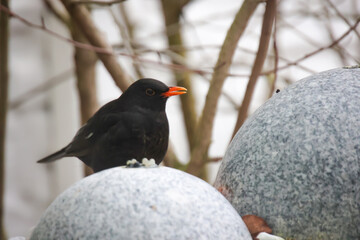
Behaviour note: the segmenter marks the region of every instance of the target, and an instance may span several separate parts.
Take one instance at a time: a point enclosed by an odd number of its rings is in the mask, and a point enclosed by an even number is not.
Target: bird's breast
[[[156,118],[153,119],[146,129],[147,129],[147,131],[145,135],[145,154],[147,158],[154,158],[157,163],[162,161],[163,157],[164,157],[167,150],[168,144],[169,132],[169,128],[168,121],[165,114],[165,116],[160,116]]]

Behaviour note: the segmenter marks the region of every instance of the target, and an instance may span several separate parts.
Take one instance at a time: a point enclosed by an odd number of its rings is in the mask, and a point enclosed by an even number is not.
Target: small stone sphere
[[[216,178],[215,187],[222,192],[240,214],[253,214],[264,218],[275,234],[292,239],[360,239],[360,67],[356,66],[323,72],[306,78],[277,93],[253,114],[240,129],[229,146]]]
[[[55,200],[48,208],[35,228],[30,239],[139,239],[143,240],[154,239],[239,239],[250,240],[251,236],[240,216],[227,200],[214,188],[202,180],[186,173],[172,168],[156,167],[145,167],[129,168],[117,167],[99,172],[83,179],[72,186],[59,196]]]

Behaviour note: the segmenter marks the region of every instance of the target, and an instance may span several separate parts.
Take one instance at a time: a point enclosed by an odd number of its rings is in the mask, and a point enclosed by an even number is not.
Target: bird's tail
[[[64,157],[67,156],[66,149],[66,147],[52,154],[37,161],[37,163],[45,163],[52,162],[59,159]]]

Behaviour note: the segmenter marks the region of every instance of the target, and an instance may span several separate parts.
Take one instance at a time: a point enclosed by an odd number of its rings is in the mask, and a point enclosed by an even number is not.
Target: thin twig
[[[310,37],[303,32],[297,29],[297,26],[288,22],[283,18],[280,18],[281,22],[287,26],[289,30],[293,31],[302,39],[311,45],[315,48],[319,48],[321,47],[321,43],[315,41]],[[355,59],[355,60],[357,59],[343,48],[345,54],[346,54],[353,59]],[[329,19],[324,20],[320,19],[319,21],[321,22],[325,22],[329,20]],[[316,15],[314,12],[314,17],[316,17],[320,18],[319,14]],[[325,12],[324,14],[326,18],[326,9],[327,11],[326,7],[323,12]],[[321,16],[321,18],[324,18],[324,16]],[[325,24],[327,24],[326,22]],[[297,64],[296,66],[298,66]]]
[[[79,48],[75,48],[74,57],[75,68],[77,88],[78,92],[81,121],[82,125],[86,123],[98,109],[99,107],[97,96],[96,77],[96,65],[98,58],[94,51],[89,51]],[[85,43],[89,43],[85,37],[82,32],[76,24],[72,24],[74,25],[71,30],[72,38],[77,41]],[[84,176],[88,176],[93,173],[92,169],[84,164],[83,169]]]
[[[127,0],[117,0],[107,1],[103,1],[97,0],[99,1],[93,0],[77,0],[75,1],[70,1],[69,3],[70,5],[85,4],[93,4],[101,6],[110,6],[114,4],[118,4]]]
[[[157,66],[161,66],[172,69],[176,71],[185,72],[189,72],[201,75],[211,75],[215,72],[209,71],[204,70],[196,69],[183,65],[170,63],[166,63],[159,61],[148,59],[141,58],[135,55],[119,52],[116,53],[110,49],[101,48],[96,46],[75,41],[72,39],[65,37],[58,33],[50,29],[43,25],[39,25],[31,22],[11,11],[7,8],[0,4],[0,10],[8,14],[8,15],[17,19],[27,26],[43,31],[57,38],[58,39],[71,44],[76,47],[86,49],[100,54],[104,54],[116,56],[122,56],[131,58],[135,62],[144,63],[153,65]],[[226,76],[229,77],[245,78],[249,75],[243,74],[237,74],[227,73]]]
[[[207,163],[214,163],[219,162],[224,158],[222,157],[211,157],[213,158],[208,158],[207,161]]]
[[[143,46],[139,45],[135,49],[138,54],[141,53],[145,53],[154,52],[163,54],[167,54],[168,49],[159,49],[155,50],[153,49],[149,49]],[[200,50],[208,48],[213,48],[218,49],[222,47],[218,45],[203,45],[201,46],[195,46],[185,47],[184,50],[187,51],[193,51]],[[250,54],[256,54],[256,52],[247,48],[239,46],[237,46],[236,50],[239,51]],[[309,73],[314,74],[317,72],[299,63],[297,67]],[[277,56],[278,60],[284,61],[285,63],[289,63],[293,61],[291,61],[279,55]],[[249,75],[243,75],[233,74],[229,73],[228,76],[231,77],[249,77]],[[180,47],[178,46],[169,46],[169,50],[176,50]],[[114,48],[120,48],[124,47],[124,46],[117,44],[113,45]],[[275,55],[270,53],[268,57],[274,57],[275,59]],[[265,74],[260,74],[263,75]]]
[[[77,25],[84,35],[89,42],[93,45],[100,48],[107,49],[111,53],[112,53],[111,47],[103,35],[94,22],[88,9],[83,5],[71,5],[69,0],[61,0],[65,7],[68,11],[72,19]],[[130,77],[121,66],[113,54],[108,54],[97,53],[99,59],[100,59],[104,66],[112,77],[116,85],[123,91],[125,91],[131,83]]]
[[[2,5],[0,5],[0,10],[6,13],[10,16],[15,18],[19,20],[24,24],[30,27],[44,31],[57,38],[66,42],[70,43],[76,47],[94,51],[98,53],[111,55],[115,55],[114,54],[111,50],[87,44],[81,43],[65,37],[58,33],[50,29],[49,29],[44,25],[39,25],[31,22],[13,12],[9,9]]]
[[[125,31],[128,43],[129,43],[128,49],[130,50],[130,54],[134,54],[134,55],[138,56],[138,54],[139,53],[135,52],[134,46],[136,45],[134,42],[134,25],[129,18],[128,13],[124,4],[120,4],[118,7],[120,14],[121,18],[122,17],[124,24]],[[133,64],[135,72],[136,73],[138,78],[143,78],[144,76],[143,72],[142,71],[142,65],[140,61],[136,62],[135,60]]]
[[[64,7],[58,1],[50,0],[44,0],[44,1],[46,5],[52,12],[58,20],[59,20],[69,28],[71,27],[71,20],[69,15]]]
[[[331,24],[331,19],[332,21],[328,7],[324,1],[322,4],[324,9],[323,11],[327,19],[324,21],[321,22],[324,24],[324,28],[328,31],[326,31],[331,42],[335,41],[335,38],[333,30]],[[345,54],[344,48],[343,48],[339,45],[335,46],[334,46],[333,50],[335,51],[340,58],[343,66],[347,66],[348,64]]]
[[[202,113],[198,125],[196,138],[194,147],[191,153],[190,163],[187,168],[187,172],[197,176],[201,175],[200,170],[205,163],[207,158],[207,153],[211,140],[212,130],[219,97],[221,93],[223,85],[227,76],[237,44],[245,29],[251,16],[252,16],[260,1],[252,0],[245,0],[237,13],[231,26],[228,31],[219,55],[212,78]],[[216,68],[216,67],[221,65],[223,66]]]
[[[61,40],[69,43],[76,47],[85,49],[93,51],[99,54],[109,55],[114,56],[124,56],[130,58],[136,62],[140,62],[155,65],[160,65],[166,68],[173,69],[177,71],[185,71],[195,73],[201,75],[213,74],[213,71],[208,71],[197,69],[192,68],[178,64],[166,63],[159,61],[141,58],[140,57],[125,53],[114,53],[112,49],[110,49],[99,47],[89,44],[78,42],[63,36],[54,31],[49,29],[45,26],[36,24],[29,21],[18,15],[2,5],[0,5],[0,10],[8,14],[8,15],[17,19],[27,26],[43,31]],[[247,75],[235,74],[227,74],[227,76],[234,77],[247,77]]]
[[[32,98],[37,95],[45,92],[63,82],[70,79],[74,72],[74,68],[71,68],[47,80],[43,83],[38,86],[37,86],[25,93],[21,95],[14,100],[8,103],[9,110],[13,110],[17,108],[23,104],[23,103],[27,102]]]
[[[277,79],[277,73],[279,58],[277,43],[277,23],[276,16],[274,20],[273,35],[273,41],[274,59],[274,70],[275,70],[273,75],[273,79],[271,83],[271,86],[269,92],[269,98],[271,97],[274,92],[275,87]]]
[[[124,46],[127,52],[131,55],[135,56],[133,64],[133,67],[137,78],[143,78],[143,75],[138,63],[135,59],[137,59],[137,52],[134,50],[132,42],[132,37],[129,28],[130,28],[130,24],[129,20],[126,15],[126,12],[124,8],[124,5],[119,5],[119,10],[121,10],[121,14],[120,15],[124,24],[122,24],[115,14],[111,8],[109,8],[109,11],[112,17],[120,32],[121,37],[123,41]]]
[[[291,66],[295,66],[296,65],[300,62],[306,59],[315,55],[320,52],[333,47],[339,43],[340,42],[353,31],[357,27],[360,22],[360,18],[358,18],[356,22],[342,35],[334,41],[328,45],[320,48],[314,51],[309,53],[302,57],[298,59],[283,66],[277,68],[278,71],[283,70]],[[276,70],[275,69],[261,73],[265,75],[273,73]]]
[[[8,90],[9,82],[8,67],[9,61],[8,57],[9,45],[9,16],[0,11],[0,239],[7,239],[5,227],[5,213],[5,208],[4,204],[5,194],[5,144],[6,135],[7,117],[8,110],[7,106],[8,98]],[[9,0],[0,0],[1,6],[9,6]]]
[[[252,72],[248,83],[244,98],[238,113],[238,117],[233,133],[232,138],[233,138],[246,119],[248,111],[257,80],[260,74],[267,55],[268,48],[271,36],[272,28],[276,13],[276,0],[267,0],[266,7],[264,15],[261,33],[258,50],[253,66]]]
[[[326,0],[326,1],[330,6],[343,21],[350,27],[351,27],[351,23],[349,21],[338,9],[330,0]],[[356,29],[354,29],[354,31],[358,38],[360,39],[360,35]]]
[[[175,45],[180,46],[177,51],[167,51],[170,58],[173,64],[184,64],[183,59],[187,60],[186,59],[186,51],[184,51],[184,46],[180,19],[183,9],[189,1],[175,1],[161,0],[162,8],[162,12],[164,17],[165,25],[168,26],[176,24],[179,25],[171,32],[167,31],[166,35],[169,46]],[[180,98],[182,111],[187,135],[188,146],[191,152],[194,145],[194,141],[196,132],[197,120],[197,113],[195,108],[196,102],[194,96],[192,80],[191,75],[187,72],[174,72],[175,79],[177,84],[183,86],[188,89],[188,94],[187,94]]]
[[[206,75],[213,74],[213,71],[209,71],[197,69],[182,65],[169,63],[166,63],[159,61],[141,58],[140,57],[125,53],[116,53],[111,50],[98,47],[88,44],[81,43],[65,37],[41,25],[36,24],[29,21],[25,19],[11,11],[7,8],[0,4],[0,10],[15,18],[19,20],[26,25],[33,28],[41,30],[61,40],[69,43],[79,48],[83,48],[89,50],[94,51],[98,53],[111,55],[128,57],[132,59],[136,62],[139,62],[172,69],[176,71],[185,71],[201,75]],[[304,60],[309,57],[329,48],[329,46],[320,48],[319,49],[297,60],[292,62],[282,57],[278,58],[288,63],[278,68],[278,71],[286,69],[292,66],[296,66],[308,72],[313,73],[314,71],[300,65],[300,62]],[[354,29],[358,26],[359,20],[357,20],[355,24],[339,39],[336,40],[341,41],[345,37]],[[229,77],[235,77],[239,78],[250,77],[246,74],[237,74],[227,73],[226,76]],[[261,75],[267,75],[274,72],[274,69],[272,70],[261,73]],[[330,48],[333,46],[331,44]]]

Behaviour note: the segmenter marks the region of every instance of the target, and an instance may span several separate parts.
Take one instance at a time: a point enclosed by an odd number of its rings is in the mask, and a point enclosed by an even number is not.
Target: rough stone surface
[[[251,240],[250,235],[240,216],[226,199],[214,188],[202,180],[178,170],[165,167],[141,168],[125,168],[117,167],[97,173],[83,179],[71,187],[58,197],[48,208],[33,232],[31,239],[137,239],[141,240],[154,239],[238,239]]]
[[[360,239],[360,67],[353,67],[326,71],[301,80],[284,90],[276,94],[260,108],[246,121],[233,140],[227,151],[217,176],[215,185],[241,214],[255,214],[265,219],[276,235],[298,239]]]

